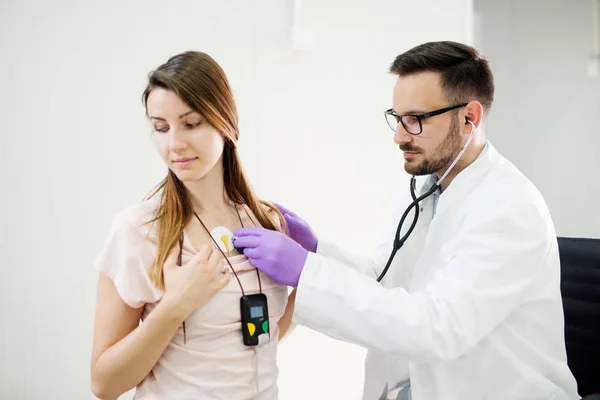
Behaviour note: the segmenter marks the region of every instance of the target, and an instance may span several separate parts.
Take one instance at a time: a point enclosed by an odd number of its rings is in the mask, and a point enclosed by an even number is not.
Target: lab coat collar
[[[455,177],[450,184],[439,197],[438,209],[438,213],[442,213],[454,203],[463,199],[480,183],[482,178],[489,170],[492,166],[498,162],[500,156],[490,143],[486,141],[486,145],[476,160],[468,166]]]
[[[441,194],[439,190],[434,193],[435,196],[439,196],[436,214],[442,211],[451,199],[463,197],[462,193],[467,193],[479,182],[479,178],[487,171],[499,156],[497,152],[490,142],[486,141],[484,148],[475,160],[457,175],[446,189]],[[425,193],[438,179],[435,174],[431,174],[427,178],[425,182],[419,190],[419,194]]]

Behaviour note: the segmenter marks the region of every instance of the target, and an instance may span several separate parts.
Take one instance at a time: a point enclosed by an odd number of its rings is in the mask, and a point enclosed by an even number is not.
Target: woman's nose
[[[176,151],[179,150],[184,149],[187,147],[187,143],[185,138],[185,134],[181,132],[178,128],[172,128],[170,132],[170,137],[169,144],[170,150]]]

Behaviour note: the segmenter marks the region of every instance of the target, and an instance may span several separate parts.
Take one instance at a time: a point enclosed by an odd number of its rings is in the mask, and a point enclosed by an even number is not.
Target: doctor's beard
[[[460,151],[462,146],[460,133],[461,127],[458,121],[458,115],[457,118],[453,118],[449,130],[448,134],[444,140],[438,145],[431,156],[418,163],[405,162],[405,169],[407,173],[417,176],[424,175],[430,175],[448,168]],[[422,149],[409,145],[401,145],[400,149],[404,151],[414,151],[422,153]]]

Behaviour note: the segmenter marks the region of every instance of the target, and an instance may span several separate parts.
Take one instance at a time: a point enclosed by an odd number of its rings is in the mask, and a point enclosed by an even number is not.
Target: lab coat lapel
[[[456,209],[458,204],[474,189],[489,170],[499,155],[488,141],[486,147],[475,161],[457,175],[443,193],[441,193],[438,201],[436,215],[441,217],[448,209]]]
[[[441,249],[447,240],[452,237],[452,230],[454,225],[450,221],[460,210],[460,205],[469,193],[474,189],[489,170],[497,157],[496,153],[489,143],[487,147],[474,162],[458,174],[448,187],[439,197],[436,210],[424,240],[424,247],[416,263],[409,285],[411,292],[422,290],[426,287],[429,278],[435,271],[440,262],[440,258],[442,254]],[[435,180],[431,180],[424,185],[422,190],[426,191]]]

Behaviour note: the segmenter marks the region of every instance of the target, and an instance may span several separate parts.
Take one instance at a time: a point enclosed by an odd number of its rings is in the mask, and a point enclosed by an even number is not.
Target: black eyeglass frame
[[[422,121],[425,119],[445,113],[449,111],[457,109],[465,106],[469,103],[463,103],[455,105],[435,110],[421,114],[416,115],[412,114],[399,115],[394,112],[393,109],[389,109],[384,112],[384,116],[386,116],[386,121],[392,130],[395,132],[397,128],[397,124],[401,123],[403,127],[409,134],[414,135],[418,135],[422,133]],[[413,117],[417,118],[419,125],[419,132],[415,133],[409,131],[406,126],[403,120],[403,117]],[[392,128],[387,119],[387,115],[393,116],[396,120],[396,129]]]

